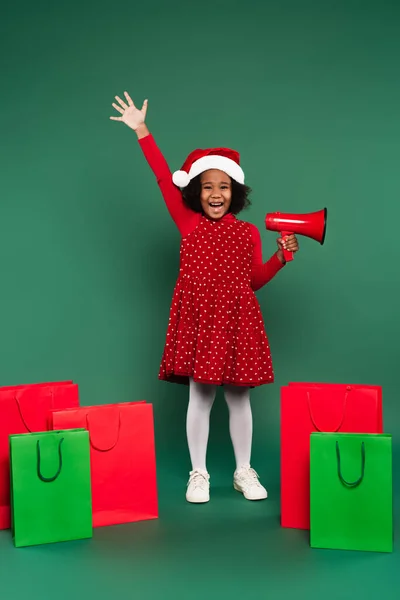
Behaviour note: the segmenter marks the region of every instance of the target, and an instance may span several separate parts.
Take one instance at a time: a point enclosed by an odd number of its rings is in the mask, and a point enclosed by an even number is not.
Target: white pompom
[[[172,178],[173,182],[177,187],[182,188],[186,187],[190,182],[189,174],[184,171],[178,171],[180,170],[173,172]]]

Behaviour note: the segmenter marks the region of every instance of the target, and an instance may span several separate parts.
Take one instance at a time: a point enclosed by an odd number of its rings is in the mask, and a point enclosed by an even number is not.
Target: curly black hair
[[[231,180],[231,187],[232,197],[229,212],[235,215],[247,208],[251,205],[251,200],[248,198],[251,192],[251,188],[232,179]],[[200,174],[190,181],[187,187],[182,190],[182,194],[185,205],[194,211],[201,213],[202,209],[200,198],[201,194],[201,183]]]

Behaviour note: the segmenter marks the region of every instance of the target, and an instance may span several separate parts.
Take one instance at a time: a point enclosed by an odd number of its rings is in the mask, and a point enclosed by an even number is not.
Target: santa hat
[[[186,187],[194,177],[210,169],[217,169],[224,172],[240,184],[244,184],[244,173],[240,166],[240,154],[234,150],[226,148],[212,148],[210,149],[197,149],[190,153],[183,165],[181,170],[175,171],[172,176],[173,182],[177,187],[182,188]]]

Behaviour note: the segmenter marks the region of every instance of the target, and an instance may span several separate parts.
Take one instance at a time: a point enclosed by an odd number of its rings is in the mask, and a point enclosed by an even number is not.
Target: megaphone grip
[[[286,262],[292,261],[294,258],[294,253],[290,251],[284,249],[283,252],[284,258]],[[282,239],[284,240],[290,235],[292,235],[292,232],[283,231],[281,234]]]

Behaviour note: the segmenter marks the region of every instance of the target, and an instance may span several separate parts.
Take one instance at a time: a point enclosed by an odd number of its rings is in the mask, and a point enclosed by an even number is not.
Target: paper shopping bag
[[[48,383],[0,387],[0,524],[0,529],[6,529],[10,527],[10,504],[9,500],[10,486],[9,459],[9,435],[49,430],[48,417],[51,408],[63,408],[79,406],[79,396],[78,385],[70,382],[50,382]]]
[[[358,386],[321,384],[317,386],[291,385],[281,387],[281,527],[310,529],[310,478],[309,471],[310,449],[310,433],[318,432],[382,433],[382,408],[381,393],[378,388]]]
[[[385,552],[393,552],[392,475],[392,435],[338,434],[312,433],[310,444],[310,509],[311,513],[310,546],[316,548]]]
[[[92,525],[89,434],[85,429],[14,435],[10,436],[11,519],[13,540],[16,547],[28,546],[88,538],[92,537]]]
[[[158,506],[154,430],[152,405],[145,402],[135,402],[110,405],[83,407],[76,409],[52,411],[53,429],[84,427],[89,430],[90,442],[93,522],[94,527],[118,524],[158,518]]]

